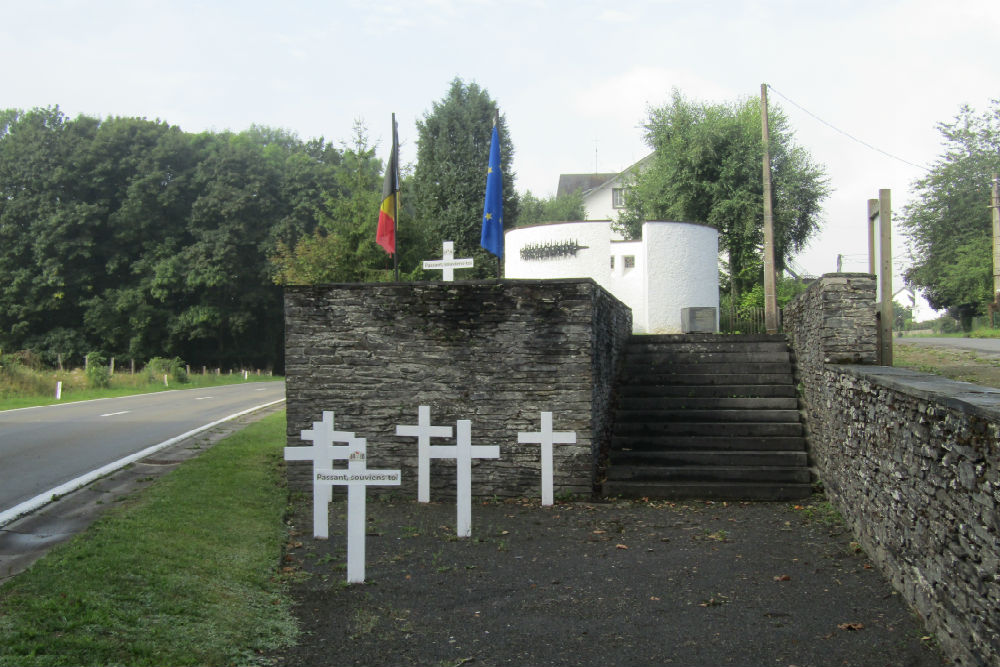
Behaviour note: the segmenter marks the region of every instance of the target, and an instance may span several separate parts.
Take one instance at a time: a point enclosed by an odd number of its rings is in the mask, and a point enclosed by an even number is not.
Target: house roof
[[[562,196],[571,194],[579,190],[586,193],[606,183],[619,175],[618,173],[593,173],[591,174],[560,174],[557,190],[557,196]]]
[[[651,153],[621,172],[582,174],[560,174],[557,190],[557,196],[567,195],[579,190],[586,194],[592,190],[605,186],[618,179],[624,174],[636,168],[643,169],[655,153]]]

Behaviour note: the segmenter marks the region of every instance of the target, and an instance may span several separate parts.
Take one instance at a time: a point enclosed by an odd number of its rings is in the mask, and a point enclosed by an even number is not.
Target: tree
[[[476,268],[465,275],[470,278],[496,276],[496,259],[479,246],[492,127],[498,106],[486,91],[474,83],[466,84],[457,77],[452,81],[447,95],[417,122],[418,137],[417,141],[418,159],[412,181],[418,223],[438,246],[444,240],[454,241],[456,250],[461,256],[473,256]],[[517,196],[514,190],[513,149],[505,119],[501,114],[499,123],[504,189],[503,213],[505,229],[513,226],[518,215]]]
[[[759,99],[753,98],[730,104],[705,104],[688,101],[675,89],[669,105],[651,109],[645,128],[645,138],[655,154],[631,175],[625,195],[626,206],[616,225],[630,238],[639,237],[643,220],[673,220],[708,223],[719,230],[721,247],[728,255],[728,277],[734,303],[741,293],[763,280],[760,268],[763,239],[763,206],[761,114]],[[803,148],[796,146],[786,118],[778,107],[769,108],[770,149],[772,174],[776,269],[780,272],[788,258],[801,249],[818,227],[820,204],[829,192],[824,171]]]
[[[1000,100],[994,100],[992,109],[979,115],[966,104],[951,123],[940,123],[937,128],[943,137],[945,149],[926,176],[915,181],[916,198],[898,218],[913,255],[914,263],[905,273],[906,282],[919,290],[934,309],[947,309],[951,316],[960,319],[965,327],[971,325],[971,317],[985,313],[986,304],[993,300],[990,201],[992,175],[1000,171]]]
[[[520,199],[517,226],[524,226],[548,222],[565,221],[577,221],[585,219],[585,212],[582,191],[578,190],[574,192],[544,199],[538,199],[528,189]]]

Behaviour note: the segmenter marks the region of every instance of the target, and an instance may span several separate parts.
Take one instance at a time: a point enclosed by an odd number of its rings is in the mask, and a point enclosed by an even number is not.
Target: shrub
[[[110,387],[111,381],[110,371],[107,365],[107,359],[101,354],[97,352],[92,352],[87,355],[86,375],[87,383],[90,388],[106,388]]]
[[[171,379],[179,383],[186,383],[188,379],[184,361],[178,357],[169,358],[154,357],[147,362],[146,369],[151,381],[162,381],[163,376],[166,375]]]

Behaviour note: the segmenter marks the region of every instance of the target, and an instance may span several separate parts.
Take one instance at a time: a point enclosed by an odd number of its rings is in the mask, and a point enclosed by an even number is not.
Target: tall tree
[[[992,108],[980,114],[965,105],[952,122],[938,124],[945,148],[926,176],[914,182],[917,198],[904,208],[899,220],[913,253],[914,263],[905,275],[906,282],[918,289],[933,308],[945,308],[967,328],[972,316],[984,313],[985,305],[993,300],[990,201],[992,175],[1000,171],[1000,100],[994,100]]]
[[[719,230],[721,247],[728,255],[728,278],[735,303],[743,291],[762,281],[763,211],[761,112],[759,99],[751,98],[738,103],[707,104],[688,101],[675,88],[669,105],[651,109],[645,128],[645,139],[655,153],[632,178],[626,193],[626,206],[616,224],[630,238],[638,237],[644,220],[673,220],[708,223]],[[769,109],[770,145],[774,199],[775,257],[779,271],[790,256],[802,248],[818,227],[821,202],[829,192],[825,174],[805,150],[795,144],[785,116],[777,107]]]
[[[567,221],[577,221],[585,219],[585,212],[582,191],[578,190],[571,193],[540,199],[536,198],[529,189],[520,198],[517,226],[524,226],[548,222]]]
[[[417,144],[418,159],[412,181],[417,222],[438,245],[445,240],[455,241],[456,253],[475,258],[475,268],[465,274],[468,278],[496,276],[496,259],[479,246],[492,127],[498,107],[486,90],[473,83],[466,84],[457,77],[452,81],[447,95],[417,122],[418,137]],[[513,147],[505,119],[501,114],[499,124],[504,197],[503,212],[505,229],[517,223],[518,199],[514,190]]]

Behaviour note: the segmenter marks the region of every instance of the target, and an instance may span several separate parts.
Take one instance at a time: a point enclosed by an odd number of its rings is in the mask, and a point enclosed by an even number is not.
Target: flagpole
[[[393,170],[393,176],[395,188],[395,195],[393,198],[393,217],[395,228],[395,234],[394,238],[395,246],[395,252],[393,253],[394,263],[394,280],[399,283],[399,223],[398,210],[399,190],[398,145],[397,126],[394,111],[392,114],[392,148],[391,159],[395,162],[391,167]]]
[[[501,145],[500,124],[499,122],[500,118],[499,108],[495,109],[494,122],[494,126],[497,130],[498,141],[498,145]],[[497,255],[497,277],[498,283],[502,278],[502,266],[501,257]],[[501,239],[503,239],[503,230],[501,226]]]

